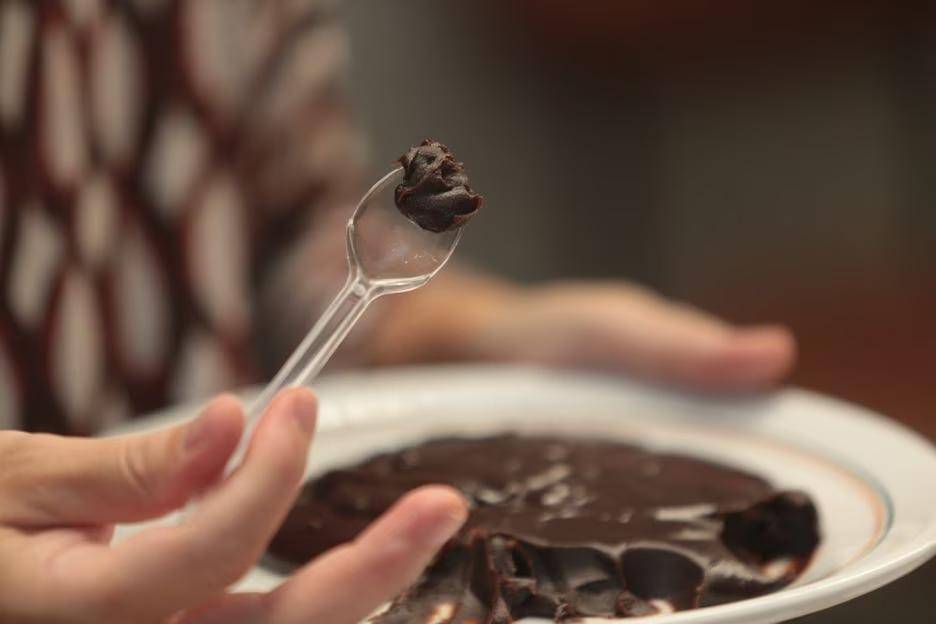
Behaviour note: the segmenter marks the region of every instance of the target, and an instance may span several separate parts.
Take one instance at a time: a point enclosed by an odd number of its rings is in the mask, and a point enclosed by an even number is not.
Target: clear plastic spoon
[[[226,472],[230,472],[240,463],[253,430],[260,416],[279,390],[309,384],[322,369],[370,303],[384,295],[411,291],[427,283],[445,264],[452,254],[461,236],[461,228],[439,233],[423,229],[405,217],[395,205],[393,190],[403,179],[403,168],[398,167],[379,180],[363,197],[347,225],[347,251],[349,274],[344,286],[278,373],[248,408],[245,429],[237,449],[228,462]]]

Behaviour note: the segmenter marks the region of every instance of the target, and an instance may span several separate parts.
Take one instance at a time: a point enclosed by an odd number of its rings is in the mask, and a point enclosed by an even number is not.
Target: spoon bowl
[[[403,168],[396,168],[378,181],[362,198],[348,224],[347,241],[350,273],[382,294],[402,292],[415,289],[424,284],[442,268],[451,256],[461,236],[461,228],[438,233],[423,229],[401,213],[394,201],[393,190],[403,179]]]

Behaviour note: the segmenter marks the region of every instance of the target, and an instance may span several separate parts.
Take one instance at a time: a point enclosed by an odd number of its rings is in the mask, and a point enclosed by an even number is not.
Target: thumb
[[[17,436],[0,456],[0,518],[9,523],[24,526],[42,526],[62,524],[99,524],[134,521],[161,515],[184,504],[191,496],[212,483],[219,477],[240,436],[243,426],[243,416],[239,402],[231,396],[222,396],[212,401],[197,418],[187,423],[151,433],[103,439],[82,439],[40,434]]]

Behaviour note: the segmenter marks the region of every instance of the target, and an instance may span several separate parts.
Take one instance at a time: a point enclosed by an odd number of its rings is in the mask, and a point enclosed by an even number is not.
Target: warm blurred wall
[[[488,199],[488,210],[467,235],[462,257],[525,280],[562,276],[629,277],[740,321],[775,320],[791,324],[800,336],[802,355],[795,382],[849,398],[895,415],[936,439],[936,177],[931,172],[936,133],[936,45],[932,3],[853,2],[723,3],[707,14],[696,3],[538,2],[439,3],[428,0],[393,3],[347,0],[355,64],[352,85],[360,116],[372,136],[376,163],[390,162],[403,147],[428,134],[451,143]]]

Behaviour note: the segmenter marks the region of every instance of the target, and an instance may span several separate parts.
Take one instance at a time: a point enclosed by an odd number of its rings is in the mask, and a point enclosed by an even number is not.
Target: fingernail
[[[289,412],[289,416],[295,420],[303,432],[307,434],[312,434],[315,428],[317,412],[317,403],[315,395],[309,390],[305,389],[297,389],[292,392],[287,408]]]
[[[200,446],[209,436],[210,428],[207,416],[207,413],[203,413],[190,423],[187,430],[184,445],[185,450],[191,450]]]

